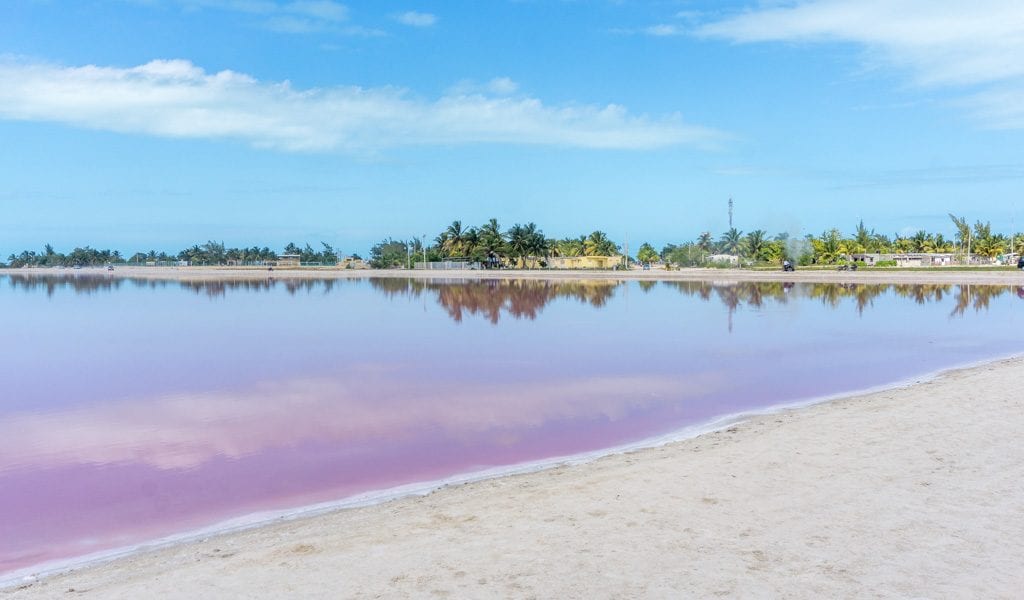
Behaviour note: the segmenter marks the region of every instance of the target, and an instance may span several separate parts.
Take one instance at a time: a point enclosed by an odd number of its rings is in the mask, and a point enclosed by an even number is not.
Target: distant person
[[[1023,270],[1024,270],[1024,255],[1021,255],[1018,259],[1017,264],[1017,268]]]

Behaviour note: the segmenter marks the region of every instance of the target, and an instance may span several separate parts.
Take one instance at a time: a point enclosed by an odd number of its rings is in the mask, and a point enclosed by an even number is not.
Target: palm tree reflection
[[[264,292],[283,288],[290,296],[301,292],[329,294],[339,287],[369,284],[375,291],[388,298],[405,297],[432,297],[454,321],[461,322],[468,317],[479,316],[496,325],[503,316],[518,319],[536,319],[548,304],[559,299],[572,299],[596,308],[604,307],[620,288],[632,284],[622,280],[467,279],[422,279],[373,277],[368,279],[300,278],[273,278],[185,281],[111,276],[96,274],[15,274],[4,275],[10,288],[28,291],[44,291],[48,297],[66,289],[80,295],[117,291],[126,286],[151,289],[177,287],[212,299],[224,297],[230,292]],[[872,306],[877,298],[887,295],[910,300],[917,304],[942,303],[952,295],[953,305],[950,317],[962,317],[970,307],[976,312],[988,311],[992,300],[1010,292],[1024,300],[1024,287],[938,284],[859,284],[768,282],[655,281],[644,280],[636,283],[647,294],[660,286],[706,302],[716,300],[728,309],[730,332],[734,313],[743,307],[758,309],[770,304],[783,305],[797,298],[818,300],[825,306],[837,310],[849,304],[860,314]]]

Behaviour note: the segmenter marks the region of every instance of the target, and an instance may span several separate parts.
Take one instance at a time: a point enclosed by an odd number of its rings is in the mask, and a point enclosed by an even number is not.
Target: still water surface
[[[1024,351],[1024,289],[1011,287],[749,283],[476,281],[381,279],[288,281],[164,282],[81,274],[77,276],[0,276],[0,573],[171,535],[260,511],[287,509],[474,471],[599,450],[701,424],[719,416],[896,382],[940,369]]]

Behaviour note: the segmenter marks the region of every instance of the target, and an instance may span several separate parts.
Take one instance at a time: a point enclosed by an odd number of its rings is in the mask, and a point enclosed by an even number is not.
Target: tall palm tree
[[[719,241],[720,247],[726,254],[738,255],[742,241],[742,232],[734,227],[723,233]]]
[[[465,233],[462,227],[461,221],[455,219],[442,234],[444,239],[440,244],[441,250],[447,257],[460,256],[465,255]]]
[[[498,221],[493,218],[480,227],[478,236],[481,247],[487,252],[500,253],[503,249],[505,242]]]
[[[529,256],[547,257],[549,253],[546,238],[542,232],[535,223],[531,222],[524,227],[524,235],[526,239],[527,250]]]
[[[948,214],[956,229],[956,240],[961,246],[965,247],[971,237],[971,229],[965,217],[959,217],[950,213]]]
[[[531,243],[525,227],[519,224],[514,224],[508,231],[506,235],[509,253],[512,258],[518,259],[519,266],[525,265],[525,260],[529,253]]]
[[[607,236],[603,231],[594,231],[588,236],[584,242],[584,254],[588,256],[611,256],[617,251],[617,247]]]
[[[471,227],[463,233],[463,256],[476,256],[482,253],[480,246],[480,238],[478,229]]]
[[[748,257],[758,260],[762,259],[767,247],[767,232],[763,230],[758,229],[747,234],[743,241],[743,246],[747,253]]]

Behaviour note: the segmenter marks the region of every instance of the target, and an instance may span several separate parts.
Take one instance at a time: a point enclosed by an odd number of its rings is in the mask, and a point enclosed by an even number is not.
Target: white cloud
[[[437,23],[437,17],[433,14],[414,11],[407,11],[394,16],[396,21],[409,26],[420,27],[430,27]]]
[[[340,22],[348,19],[348,11],[347,7],[336,2],[328,0],[299,0],[283,5],[282,10],[288,12],[326,21]]]
[[[1009,102],[1019,101],[1020,93],[1000,91],[1003,86],[1020,89],[1024,78],[1024,7],[1019,0],[861,0],[814,0],[748,11],[698,28],[697,33],[704,36],[723,38],[743,43],[780,41],[795,42],[848,42],[865,46],[872,58],[907,70],[918,85],[992,86],[973,107],[985,119],[1014,108]],[[1018,114],[1002,121],[1010,125],[1021,120]]]
[[[0,422],[0,475],[16,467],[52,468],[76,464],[145,464],[164,470],[194,468],[218,457],[238,458],[276,448],[314,442],[334,444],[344,447],[373,445],[385,439],[396,445],[409,444],[427,432],[454,439],[489,432],[517,435],[553,421],[622,420],[639,407],[652,407],[696,399],[725,389],[728,380],[720,373],[683,377],[619,376],[583,377],[519,384],[513,389],[490,384],[437,384],[427,387],[394,376],[387,367],[348,370],[349,377],[334,379],[291,379],[243,390],[177,394],[102,403],[83,410],[67,410],[44,414],[7,414]]]
[[[497,77],[483,84],[470,80],[462,80],[447,90],[449,95],[475,95],[482,94],[500,96],[506,96],[511,95],[517,92],[519,88],[518,83],[507,77]]]
[[[684,31],[678,26],[670,24],[659,24],[646,27],[642,30],[644,34],[660,37],[680,35]]]
[[[262,82],[248,75],[231,71],[209,73],[186,60],[160,60],[129,68],[93,66],[67,67],[33,63],[0,62],[0,119],[48,121],[101,130],[177,138],[226,138],[243,140],[256,146],[295,151],[370,151],[394,146],[488,143],[534,144],[609,149],[646,149],[686,144],[700,146],[713,145],[723,137],[716,130],[685,124],[676,114],[656,119],[631,115],[620,105],[583,105],[549,106],[536,98],[495,95],[515,91],[515,83],[503,78],[491,82],[487,92],[451,92],[435,100],[418,99],[402,89],[347,87],[296,89],[287,82]]]
[[[509,95],[515,93],[518,89],[518,84],[509,78],[507,77],[499,77],[491,80],[488,85],[488,91],[495,94],[502,95]]]

